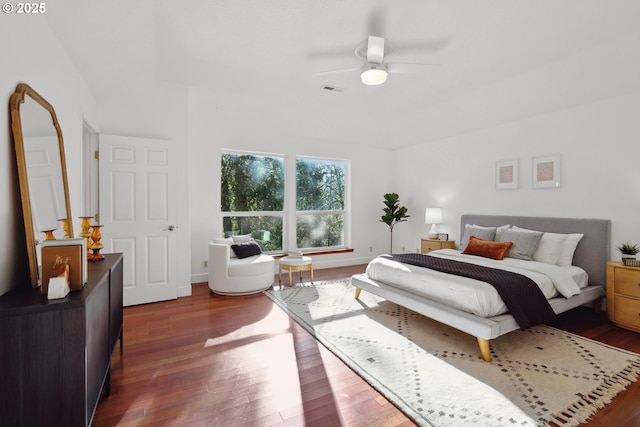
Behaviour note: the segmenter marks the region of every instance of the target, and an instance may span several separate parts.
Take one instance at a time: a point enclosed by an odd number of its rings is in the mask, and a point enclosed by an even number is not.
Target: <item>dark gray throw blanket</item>
[[[514,317],[521,329],[525,329],[540,323],[547,322],[555,317],[555,313],[537,284],[529,278],[520,274],[488,267],[432,256],[414,253],[383,255],[381,256],[400,262],[427,268],[442,272],[479,280],[490,284],[496,289],[509,311]]]

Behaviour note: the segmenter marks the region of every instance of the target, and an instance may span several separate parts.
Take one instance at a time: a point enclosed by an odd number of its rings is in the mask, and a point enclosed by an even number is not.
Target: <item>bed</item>
[[[576,233],[583,234],[573,254],[572,265],[581,269],[586,273],[582,287],[567,298],[561,294],[547,299],[555,315],[592,302],[595,308],[599,308],[598,301],[605,295],[606,264],[609,259],[610,245],[610,221],[601,219],[510,216],[465,214],[461,218],[461,228],[460,237],[464,236],[468,224],[487,227],[500,227],[507,225],[527,230],[533,230],[550,233],[572,234]],[[477,338],[482,358],[487,362],[491,361],[490,340],[510,332],[522,328],[510,312],[485,315],[474,314],[463,307],[459,308],[418,294],[409,287],[401,285],[399,275],[397,281],[388,275],[382,280],[375,280],[366,273],[353,275],[350,282],[356,289],[356,298],[364,290],[410,309],[425,316],[465,332]],[[445,251],[432,252],[432,255],[454,256],[457,254]],[[461,281],[455,276],[450,276],[451,281]],[[380,262],[377,256],[372,262]],[[419,266],[411,270],[420,270]]]

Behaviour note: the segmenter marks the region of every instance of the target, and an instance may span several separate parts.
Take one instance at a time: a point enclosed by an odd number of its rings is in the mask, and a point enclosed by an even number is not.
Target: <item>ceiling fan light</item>
[[[361,73],[361,79],[363,84],[368,85],[379,85],[383,83],[387,80],[387,72],[385,67],[381,64],[368,63],[370,64],[366,64]]]

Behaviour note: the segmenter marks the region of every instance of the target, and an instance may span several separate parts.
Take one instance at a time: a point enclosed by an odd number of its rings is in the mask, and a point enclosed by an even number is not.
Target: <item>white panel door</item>
[[[177,298],[178,243],[177,232],[177,184],[175,147],[171,141],[107,135],[100,135],[99,142],[99,199],[102,242],[105,247],[103,252],[122,252],[124,257],[124,305],[127,306]]]

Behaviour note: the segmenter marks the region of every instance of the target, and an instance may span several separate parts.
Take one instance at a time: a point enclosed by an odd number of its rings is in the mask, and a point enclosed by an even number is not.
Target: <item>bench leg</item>
[[[360,294],[361,290],[360,288],[355,288],[355,299],[358,299]]]
[[[490,348],[490,341],[485,339],[477,338],[477,339],[480,349],[481,354],[484,361],[489,362],[491,361]]]

